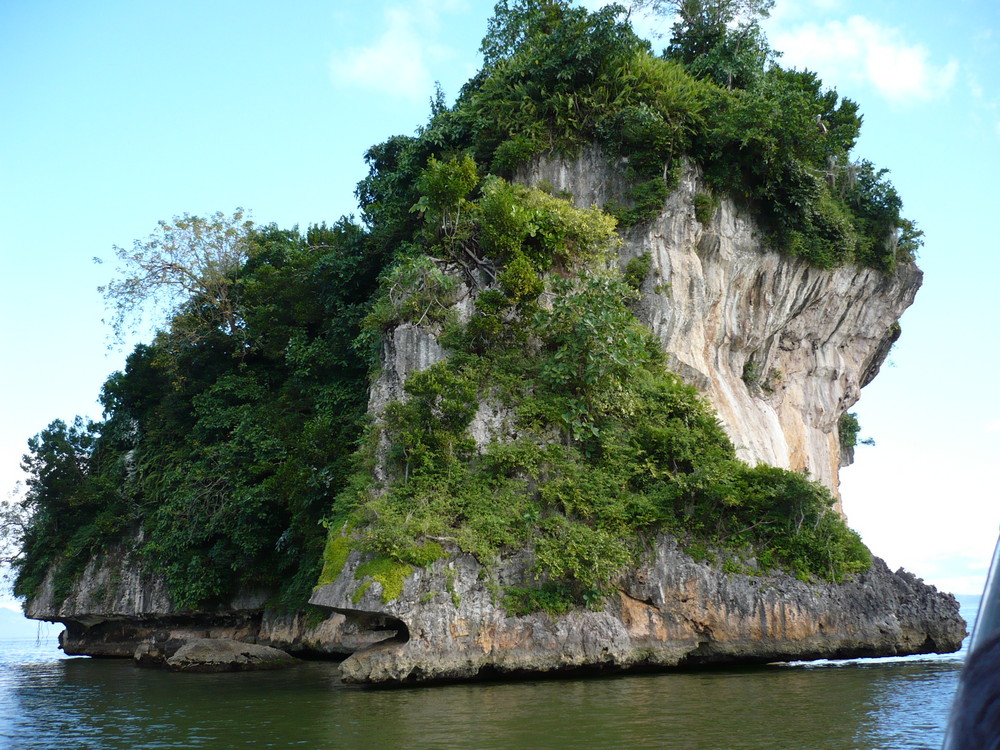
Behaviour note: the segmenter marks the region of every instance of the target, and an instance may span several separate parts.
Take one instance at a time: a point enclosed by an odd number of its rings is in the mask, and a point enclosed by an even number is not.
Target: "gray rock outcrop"
[[[519,616],[507,614],[499,593],[506,584],[520,584],[530,577],[531,558],[522,553],[487,570],[468,554],[453,554],[411,574],[397,599],[383,603],[381,584],[354,577],[362,556],[352,552],[338,581],[317,590],[311,602],[359,618],[378,618],[395,623],[395,636],[352,655],[340,665],[345,682],[397,683],[581,670],[621,670],[717,664],[756,664],[778,661],[899,655],[958,650],[966,632],[957,601],[902,571],[890,572],[881,559],[866,573],[842,584],[807,583],[783,574],[753,575],[724,572],[719,566],[695,561],[681,550],[671,536],[657,537],[650,561],[623,576],[598,610],[578,609],[558,617],[542,612]]]
[[[35,596],[26,603],[25,614],[30,618],[63,623],[66,628],[60,636],[60,646],[67,655],[85,655],[107,657],[132,657],[138,648],[154,643],[182,643],[196,639],[225,639],[271,646],[294,654],[338,658],[381,639],[385,634],[360,628],[338,613],[316,620],[301,613],[281,614],[266,609],[267,591],[243,592],[217,607],[188,610],[175,606],[168,593],[165,579],[161,571],[148,569],[137,552],[142,537],[131,536],[103,554],[92,558],[61,601],[56,596],[54,570],[50,570]]]
[[[205,638],[188,641],[171,656],[165,660],[165,666],[171,671],[204,673],[267,670],[291,667],[298,661],[283,651],[271,647],[222,638]]]

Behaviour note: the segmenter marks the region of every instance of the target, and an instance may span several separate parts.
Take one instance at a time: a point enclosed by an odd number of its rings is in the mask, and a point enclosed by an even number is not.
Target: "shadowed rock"
[[[165,662],[165,666],[172,671],[181,672],[215,673],[220,672],[265,670],[285,668],[293,665],[299,661],[281,650],[257,644],[249,644],[227,639],[198,639],[182,644]]]

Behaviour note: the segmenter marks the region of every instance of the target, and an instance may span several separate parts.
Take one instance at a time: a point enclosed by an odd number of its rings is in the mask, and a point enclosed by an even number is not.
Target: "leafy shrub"
[[[547,583],[537,586],[528,586],[524,587],[512,586],[507,588],[503,597],[503,605],[510,616],[521,616],[540,611],[544,611],[553,616],[565,614],[577,606],[577,598],[569,585],[557,583]]]
[[[545,151],[545,145],[540,139],[521,134],[516,134],[499,144],[494,152],[491,163],[491,172],[503,176],[512,176],[516,169],[530,162],[535,157]]]
[[[704,225],[708,225],[711,221],[719,205],[719,200],[711,194],[700,192],[695,195],[693,200],[694,204],[695,216],[698,222]]]
[[[845,412],[840,417],[838,423],[838,436],[840,445],[842,450],[848,450],[859,445],[874,445],[874,440],[871,438],[859,439],[861,428],[856,413],[849,413]]]
[[[611,252],[620,241],[615,235],[615,220],[600,211],[578,209],[569,201],[549,195],[536,188],[529,188],[495,179],[485,183],[478,205],[479,240],[485,252],[491,257],[503,262],[510,262],[523,255],[537,272],[547,270],[553,265],[567,267],[575,263],[592,264],[608,260]]]
[[[599,527],[595,528],[583,522],[572,520],[564,515],[551,515],[540,524],[540,536],[534,544],[537,565],[548,575],[557,579],[573,581],[583,590],[601,590],[633,560],[632,552],[611,530]]]
[[[364,326],[372,330],[381,331],[404,322],[422,324],[443,323],[456,299],[460,281],[459,277],[445,271],[429,256],[418,255],[398,262],[387,271],[380,292],[371,311],[364,320]]]
[[[642,284],[648,276],[652,268],[652,257],[650,253],[646,252],[641,255],[631,259],[627,263],[623,273],[623,279],[625,283],[635,291],[640,291]]]
[[[527,258],[523,253],[517,253],[505,266],[498,275],[497,280],[500,289],[506,296],[506,300],[509,304],[518,305],[535,300],[544,289],[544,284]]]

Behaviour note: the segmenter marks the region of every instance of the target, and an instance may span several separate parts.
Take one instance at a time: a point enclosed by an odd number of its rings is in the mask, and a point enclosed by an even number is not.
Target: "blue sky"
[[[0,394],[0,492],[13,489],[26,440],[55,418],[101,417],[95,398],[106,375],[122,366],[126,351],[110,349],[105,311],[97,290],[114,268],[91,261],[152,232],[158,220],[185,212],[203,214],[246,207],[258,222],[305,226],[355,212],[354,185],[365,173],[364,150],[396,133],[410,133],[426,120],[436,80],[450,101],[479,64],[477,50],[493,5],[490,0],[372,0],[363,4],[315,0],[176,2],[13,0],[0,4],[0,251],[6,281],[0,303]],[[865,124],[856,155],[889,168],[909,215],[927,232],[920,260],[926,284],[902,322],[904,332],[887,365],[856,406],[864,433],[878,444],[858,449],[856,464],[841,474],[848,520],[876,553],[951,591],[976,594],[981,588],[1000,522],[994,467],[1000,447],[1000,410],[995,385],[1000,363],[995,330],[1000,259],[994,217],[1000,161],[1000,5],[993,0],[862,2],[858,0],[779,0],[766,26],[772,45],[784,53],[784,65],[816,69],[827,85],[860,102]],[[645,33],[667,32],[669,23],[636,18]]]

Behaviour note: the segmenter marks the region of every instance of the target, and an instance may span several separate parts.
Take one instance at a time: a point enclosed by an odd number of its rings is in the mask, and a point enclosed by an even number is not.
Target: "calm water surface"
[[[0,641],[0,746],[13,750],[43,748],[239,748],[243,747],[378,748],[746,748],[939,749],[950,702],[956,686],[962,655],[773,666],[749,669],[381,690],[346,687],[338,680],[336,664],[306,663],[286,671],[245,674],[185,675],[135,668],[130,661],[62,657],[51,643]]]

